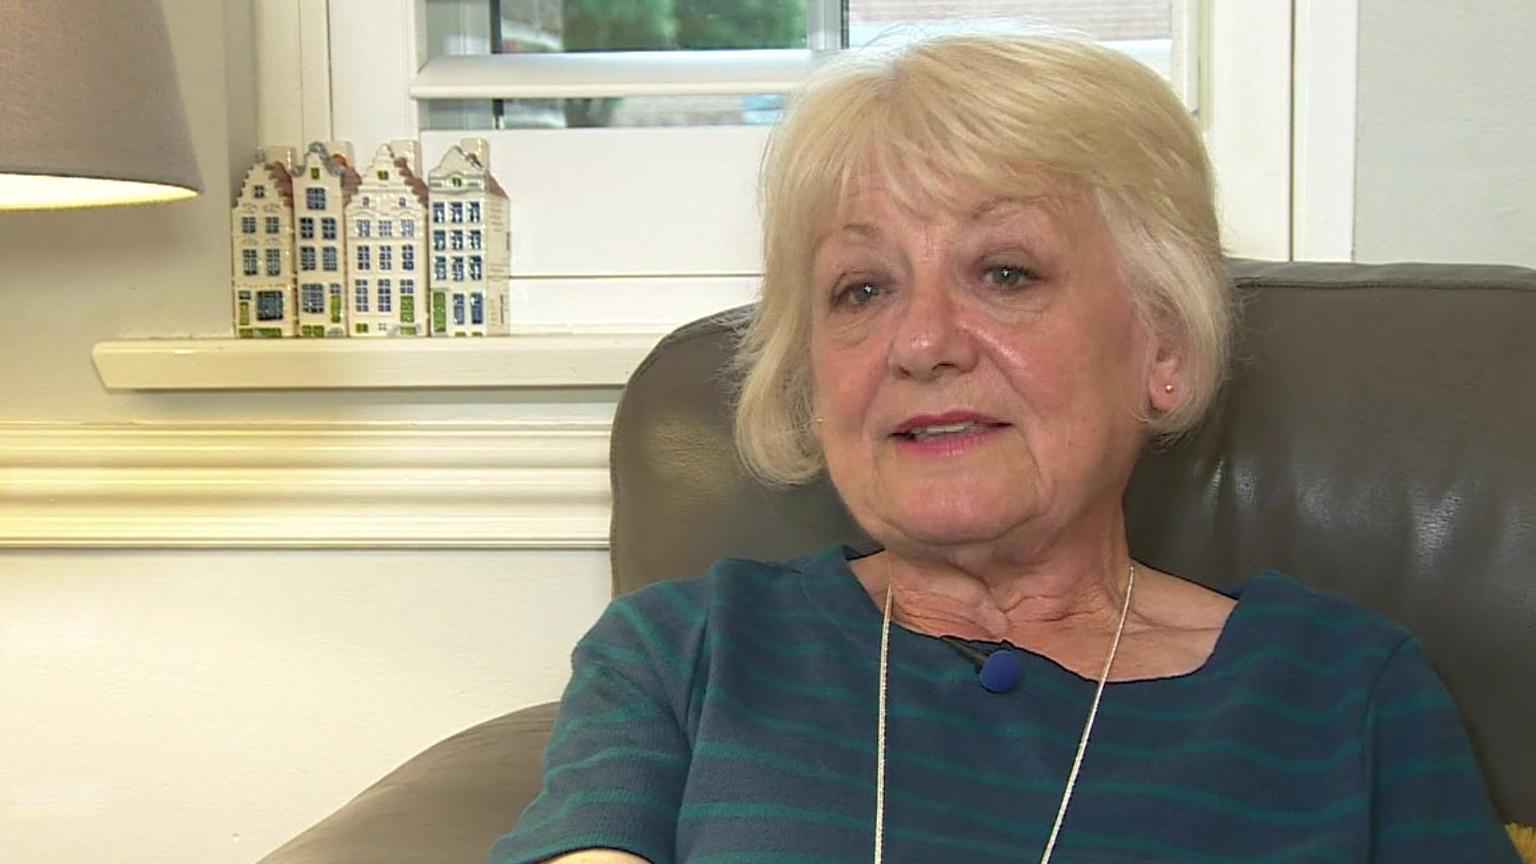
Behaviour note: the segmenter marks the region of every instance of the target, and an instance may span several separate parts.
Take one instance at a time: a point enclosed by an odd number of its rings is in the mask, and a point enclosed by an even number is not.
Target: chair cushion
[[[373,784],[345,806],[261,860],[261,864],[485,864],[493,841],[508,830],[542,785],[540,761],[553,724],[556,705],[546,704],[514,712],[472,727],[430,747]]]

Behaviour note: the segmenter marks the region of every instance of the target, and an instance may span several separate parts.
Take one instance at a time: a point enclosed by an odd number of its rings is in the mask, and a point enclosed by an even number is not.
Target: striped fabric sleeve
[[[1372,850],[1371,861],[1398,864],[1520,864],[1516,852],[1496,816],[1459,715],[1451,697],[1427,661],[1420,642],[1407,637],[1385,662],[1374,686],[1366,716],[1367,766],[1370,773]]]
[[[676,703],[679,680],[676,667],[662,657],[670,646],[653,645],[658,632],[627,598],[615,601],[572,653],[573,677],[564,692],[552,735],[545,752],[543,788],[510,831],[492,847],[491,864],[530,864],[582,849],[615,849],[635,854],[655,864],[671,864],[674,858],[677,818],[690,755]]]

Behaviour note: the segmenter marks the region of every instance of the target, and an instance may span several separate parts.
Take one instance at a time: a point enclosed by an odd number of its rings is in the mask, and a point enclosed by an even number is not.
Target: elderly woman
[[[1515,862],[1488,801],[1455,709],[1412,636],[1372,614],[1274,573],[1259,574],[1228,596],[1131,559],[1120,499],[1142,448],[1197,424],[1223,378],[1234,304],[1223,271],[1208,163],[1188,112],[1153,72],[1104,48],[1065,39],[976,36],[932,39],[889,56],[857,57],[821,74],[791,103],[764,166],[766,268],[760,307],[743,341],[737,441],[746,464],[771,483],[800,483],[825,470],[855,520],[883,549],[861,557],[840,546],[780,564],[725,560],[699,579],[654,586],[616,601],[574,652],[574,671],[548,751],[544,791],[494,849],[495,862],[1070,862]]]

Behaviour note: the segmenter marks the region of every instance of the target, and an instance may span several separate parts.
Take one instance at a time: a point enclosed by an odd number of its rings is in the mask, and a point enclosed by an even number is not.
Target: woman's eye
[[[841,289],[837,295],[833,305],[864,305],[882,295],[883,289],[877,284],[870,282],[860,282],[848,285]]]
[[[986,279],[995,286],[1003,288],[1019,288],[1036,280],[1036,276],[1026,268],[1010,265],[992,266],[986,270]]]

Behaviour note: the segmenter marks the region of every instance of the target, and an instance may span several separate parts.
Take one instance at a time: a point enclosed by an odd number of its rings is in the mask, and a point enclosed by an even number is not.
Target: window
[[[402,279],[400,282],[400,293],[402,297],[414,296],[414,291],[415,283],[413,279]]]
[[[465,263],[463,258],[455,256],[452,262],[452,280],[455,282],[462,282],[465,278]]]
[[[480,229],[476,229],[469,232],[470,250],[482,250],[482,233]]]
[[[305,246],[300,248],[300,262],[301,270],[306,271],[314,271],[316,268],[316,261],[315,248],[312,246]]]
[[[339,254],[336,246],[328,246],[323,248],[322,253],[322,262],[324,270],[328,272],[337,272],[339,269]]]
[[[324,210],[326,207],[326,189],[317,187],[311,187],[306,190],[306,205],[309,210]],[[312,169],[312,175],[318,179],[318,169]]]
[[[371,222],[367,219],[358,219],[355,221],[356,231],[356,236],[360,238],[366,238],[370,237],[371,227]]]
[[[482,258],[479,256],[472,256],[469,260],[469,277],[473,280],[483,280],[483,275]]]
[[[415,221],[411,219],[403,219],[401,222],[401,236],[407,238],[415,238]],[[404,201],[402,198],[402,206],[404,206]]]
[[[258,199],[264,199],[266,196],[266,186],[262,184],[253,186],[252,193],[253,198]]]
[[[270,248],[265,250],[266,275],[275,277],[280,275],[282,271],[282,249]]]
[[[276,216],[269,216],[265,218],[265,233],[269,235],[275,235],[280,233],[280,219]]]
[[[464,232],[460,230],[455,230],[451,232],[451,249],[457,251],[464,249]]]
[[[242,250],[242,271],[245,276],[255,276],[259,274],[258,252],[254,249]]]
[[[378,224],[378,236],[382,238],[391,238],[393,235],[393,222],[388,219],[381,219]]]
[[[301,239],[314,239],[314,221],[313,217],[302,217],[299,221],[299,231]]]
[[[465,325],[465,298],[463,294],[455,293],[453,296],[453,312],[455,324],[461,326]]]
[[[445,220],[445,208],[443,203],[439,202],[432,203],[432,220],[434,224],[442,224]]]
[[[243,216],[240,221],[241,225],[241,232],[244,234],[253,235],[257,233],[257,221],[255,216]]]
[[[316,315],[325,313],[325,288],[323,284],[307,283],[301,286],[301,311],[305,314],[312,314]]]
[[[402,255],[401,270],[411,272],[415,270],[415,250],[413,245],[404,245],[401,250]]]
[[[442,257],[436,257],[434,261],[434,276],[437,280],[446,281],[447,277],[447,267],[446,260]]]
[[[384,313],[392,312],[392,288],[391,281],[387,279],[382,279],[378,281],[377,294],[377,312]]]
[[[450,204],[451,221],[455,224],[464,222],[464,204],[461,202],[454,202]]]
[[[365,313],[369,312],[369,284],[367,280],[356,280],[354,284],[354,295],[355,301],[354,310],[359,313]]]
[[[471,323],[474,325],[484,325],[484,295],[480,292],[474,292],[471,296]]]
[[[371,251],[369,247],[365,246],[359,246],[356,251],[356,268],[361,271],[366,271],[371,269]]]
[[[282,321],[285,317],[284,292],[272,290],[257,291],[257,321]]]
[[[310,167],[308,172],[310,180],[316,180],[320,179],[320,167]]]
[[[393,269],[393,247],[385,245],[378,248],[378,269],[382,271],[389,271]]]
[[[1100,0],[1088,4],[1065,0],[725,0],[705,4],[663,3],[552,3],[535,0],[455,0],[459,15],[427,15],[425,39],[427,69],[416,79],[438,84],[433,62],[444,55],[496,51],[502,63],[486,65],[475,85],[504,84],[510,98],[470,102],[467,81],[455,92],[446,84],[426,102],[426,128],[441,129],[688,125],[759,125],[775,121],[785,92],[810,69],[811,51],[856,47],[945,30],[1038,25],[1086,34],[1127,51],[1165,74],[1170,74],[1176,33],[1199,15],[1197,0]],[[581,91],[600,98],[516,98],[547,93],[565,80],[582,82]],[[658,65],[630,52],[674,51],[693,62]],[[441,0],[419,0],[417,5],[446,6]],[[501,21],[494,34],[489,22]]]
[[[335,241],[334,240],[338,239],[337,220],[333,217],[326,217],[322,219],[322,239]]]
[[[446,231],[441,229],[433,230],[433,249],[436,251],[444,251],[446,248]]]
[[[477,223],[481,221],[481,204],[478,202],[470,202],[468,205],[467,218],[470,223]]]
[[[380,122],[371,142],[419,134],[424,153],[438,153],[468,133],[489,139],[495,176],[516,204],[507,215],[509,226],[482,240],[499,251],[510,236],[529,239],[517,250],[512,302],[515,318],[581,326],[583,322],[680,319],[751,299],[751,277],[760,271],[752,177],[759,162],[765,123],[776,113],[774,88],[755,84],[756,91],[720,98],[721,86],[681,75],[659,87],[617,64],[605,75],[632,91],[611,98],[527,99],[559,83],[559,63],[578,60],[567,80],[587,80],[598,66],[580,66],[592,54],[530,54],[536,41],[540,50],[572,46],[573,22],[543,23],[533,16],[543,7],[553,19],[573,9],[679,9],[683,4],[536,2],[536,0],[411,0],[368,10],[391,26],[353,34],[352,28],[333,28],[329,54],[332,65],[317,72],[346,83],[346,92],[397,93],[401,116],[421,117],[420,132]],[[1289,125],[1271,129],[1265,101],[1244,92],[1278,97],[1273,111],[1289,124],[1293,3],[1203,3],[1197,0],[969,0],[981,15],[1047,18],[1059,10],[1078,17],[1060,22],[1140,52],[1157,40],[1173,46],[1171,57],[1183,56],[1179,45],[1211,45],[1201,67],[1202,125],[1210,124],[1221,189],[1241,190],[1242,201],[1225,234],[1238,254],[1260,254],[1242,220],[1280,221],[1282,258],[1290,223]],[[801,29],[773,50],[805,59],[766,67],[791,70],[777,76],[735,72],[741,63],[716,58],[731,52],[689,51],[687,65],[719,79],[781,80],[791,86],[810,68],[808,49],[839,48],[845,29],[851,42],[885,25],[900,8],[962,9],[968,0],[845,0],[806,2]],[[639,125],[643,108],[658,122],[688,100],[730,105],[734,126],[645,129],[645,136],[621,127]],[[437,63],[451,54],[485,53],[493,42],[491,9],[501,10],[498,49],[508,52],[474,83],[475,93],[450,93],[444,73],[476,68]],[[1095,9],[1149,9],[1172,38],[1144,39],[1082,24],[1079,19]],[[569,126],[565,107],[615,128],[540,132],[535,126]],[[635,290],[637,278],[666,276],[668,288],[659,293]],[[690,39],[674,22],[662,34],[669,45]],[[720,0],[712,10],[757,5],[748,0]],[[1221,139],[1229,151],[1251,150],[1222,165]],[[1173,77],[1193,83],[1194,67],[1186,63]],[[571,303],[572,292],[615,301]],[[633,90],[681,92],[681,96],[637,96]],[[580,184],[546,182],[546,177],[583,177]],[[717,274],[741,274],[733,287]],[[611,118],[601,116],[605,102],[613,105]],[[437,222],[448,223],[446,200]]]

